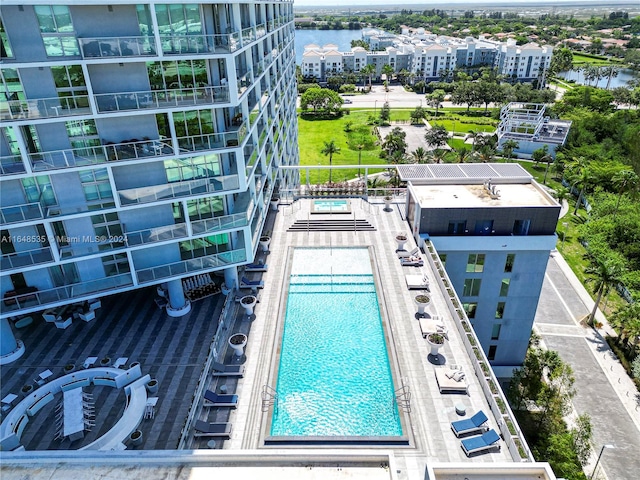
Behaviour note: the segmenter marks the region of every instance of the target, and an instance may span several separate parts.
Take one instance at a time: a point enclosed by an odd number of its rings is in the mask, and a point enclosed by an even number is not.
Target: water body
[[[304,46],[310,44],[315,44],[322,46],[329,43],[336,44],[340,52],[348,52],[351,48],[351,40],[357,40],[362,38],[361,30],[328,30],[306,29],[295,29],[295,40],[296,64],[301,66],[302,58],[304,51]]]
[[[609,87],[611,89],[623,86],[627,86],[630,81],[638,78],[634,71],[630,69],[623,69],[619,71],[618,77],[612,78]],[[584,85],[587,83],[584,78],[583,72],[579,70],[570,70],[570,71],[558,73],[558,76],[568,80],[574,80],[577,84]],[[601,88],[606,88],[608,78],[605,77],[598,82],[597,86]],[[592,80],[590,85],[594,85]]]

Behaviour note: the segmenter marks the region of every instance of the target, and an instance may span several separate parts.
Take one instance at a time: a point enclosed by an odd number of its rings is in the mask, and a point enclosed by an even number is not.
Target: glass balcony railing
[[[180,153],[205,150],[211,150],[235,147],[241,145],[246,136],[247,130],[247,123],[245,120],[237,130],[233,130],[223,133],[198,135],[181,137],[176,138],[180,149]]]
[[[132,246],[155,243],[187,237],[188,235],[187,227],[185,223],[180,223],[178,224],[154,227],[146,229],[134,231],[126,231],[124,234],[127,244]]]
[[[205,256],[150,268],[142,269],[136,271],[138,283],[142,284],[173,277],[185,275],[194,272],[216,268],[223,268],[238,264],[246,261],[246,253],[245,249],[238,249]]]
[[[196,196],[231,190],[239,189],[239,180],[237,175],[231,175],[229,176],[220,176],[195,180],[140,187],[122,190],[118,190],[118,194],[122,205],[142,204],[188,196]]]
[[[60,255],[61,259],[75,258],[102,253],[112,252],[118,249],[126,248],[126,245],[122,242],[106,242],[100,243],[87,241],[89,242],[75,242],[59,247]]]
[[[255,27],[247,27],[249,28],[242,29],[241,33],[242,39],[242,44],[245,45],[252,42],[256,40],[257,37]]]
[[[53,261],[53,256],[50,248],[48,247],[41,248],[25,251],[16,252],[8,254],[2,254],[0,262],[1,269],[6,272],[8,270],[46,263]]]
[[[3,310],[8,311],[19,310],[29,308],[54,304],[64,301],[73,300],[94,295],[101,292],[108,291],[134,285],[131,273],[127,273],[94,280],[85,281],[81,283],[72,284],[45,290],[38,290],[29,293],[12,296],[7,296],[8,292],[3,295]]]
[[[141,36],[133,36],[131,37],[111,37],[89,38],[78,38],[83,58],[135,57],[136,56],[151,56],[156,55],[155,37]]]
[[[240,34],[236,32],[237,33],[206,35],[182,35],[160,36],[163,53],[167,55],[194,54],[229,53],[233,53],[241,47]]]
[[[36,99],[14,100],[3,102],[0,108],[0,120],[24,120],[71,116],[76,115],[91,114],[88,96],[84,95],[79,96],[59,97]]]
[[[0,223],[4,224],[17,223],[33,220],[44,219],[44,213],[41,204],[36,202],[18,205],[1,207],[0,210]]]
[[[98,109],[98,113],[106,113],[116,111],[123,111],[177,107],[185,107],[206,104],[229,103],[229,90],[228,86],[208,86],[188,89],[162,90],[98,94],[94,95]]]
[[[205,219],[197,220],[191,222],[192,228],[194,235],[209,233],[214,233],[219,231],[245,227],[248,225],[247,214],[243,212],[243,213],[228,215]]]
[[[29,154],[29,158],[34,171],[40,171],[60,169],[99,164],[107,162],[122,161],[174,155],[174,150],[170,145],[163,143],[159,140],[144,140],[146,141],[130,142],[72,149],[43,152]]]
[[[21,174],[26,172],[26,170],[20,155],[13,155],[9,156],[0,156],[0,176]]]

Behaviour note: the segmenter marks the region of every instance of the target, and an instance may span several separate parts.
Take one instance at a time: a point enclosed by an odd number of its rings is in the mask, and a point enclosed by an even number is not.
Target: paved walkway
[[[587,291],[574,274],[560,253],[553,252],[549,261],[535,322],[535,328],[547,348],[558,351],[563,359],[574,369],[576,394],[573,400],[575,414],[590,414],[593,430],[593,447],[597,454],[603,444],[614,444],[616,448],[606,450],[602,457],[598,474],[593,478],[607,478],[611,480],[635,479],[640,468],[640,459],[637,454],[640,450],[640,397],[635,386],[605,341],[604,336],[613,332],[599,310],[596,317],[604,326],[597,331],[584,325],[581,321],[593,308],[594,303]],[[595,454],[591,463],[585,470],[589,474],[594,470]]]

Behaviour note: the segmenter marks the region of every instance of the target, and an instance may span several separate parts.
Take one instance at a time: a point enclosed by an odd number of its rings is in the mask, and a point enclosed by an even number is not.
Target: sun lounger
[[[428,289],[429,285],[429,281],[426,275],[419,275],[414,274],[410,275],[405,275],[405,279],[408,290],[417,289]]]
[[[495,445],[501,438],[495,430],[491,429],[481,435],[461,440],[461,445],[466,455],[469,456],[474,453],[478,453],[497,447],[498,451],[500,449],[500,445]]]
[[[400,262],[402,266],[411,266],[420,267],[424,265],[424,262],[421,257],[417,256],[411,256],[409,257],[404,257],[400,258]]]
[[[470,418],[452,422],[451,425],[452,430],[456,436],[466,435],[480,433],[488,430],[488,426],[484,424],[489,420],[482,410],[480,410]]]
[[[196,431],[195,436],[198,437],[215,437],[230,438],[231,428],[231,423],[211,423],[200,420],[196,420],[194,427]]]
[[[397,251],[398,258],[405,258],[415,256],[419,256],[421,250],[417,247],[410,251],[403,250],[399,251]]]
[[[245,265],[245,271],[248,272],[266,272],[268,268],[268,265],[260,262],[256,262],[251,264]]]
[[[468,387],[465,379],[465,375],[462,370],[445,367],[446,368],[435,368],[435,374],[440,393],[453,392],[468,393]]]
[[[204,404],[205,407],[229,407],[233,408],[237,407],[238,396],[234,394],[217,394],[210,390],[206,390],[204,394],[205,401]]]
[[[243,377],[245,369],[244,365],[224,365],[220,363],[215,362],[211,364],[214,371],[212,375],[216,377],[229,376],[234,376]]]
[[[448,339],[448,333],[446,328],[442,320],[439,316],[435,316],[431,318],[420,318],[419,323],[422,335],[423,338],[427,338],[428,334],[435,333],[443,334]]]
[[[252,281],[243,276],[241,279],[240,284],[240,288],[248,288],[252,289],[259,288],[264,288],[264,282],[261,280]]]

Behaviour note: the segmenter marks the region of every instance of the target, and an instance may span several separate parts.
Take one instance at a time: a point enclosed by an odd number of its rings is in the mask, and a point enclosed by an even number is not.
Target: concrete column
[[[0,365],[4,365],[14,361],[24,354],[25,350],[23,342],[16,339],[14,335],[8,319],[4,318],[0,320]]]
[[[235,266],[224,269],[225,286],[229,289],[236,287],[236,289],[239,285],[237,268]]]
[[[186,302],[181,279],[178,279],[167,282],[168,291],[169,295],[169,302],[170,306],[174,309],[180,309],[185,306]]]

